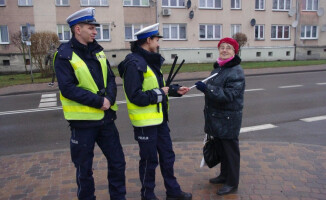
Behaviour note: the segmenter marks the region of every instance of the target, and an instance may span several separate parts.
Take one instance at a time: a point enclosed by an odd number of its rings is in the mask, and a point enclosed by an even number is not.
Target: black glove
[[[206,84],[200,81],[199,81],[195,83],[197,89],[201,91],[201,92],[205,92],[206,88],[207,88]]]

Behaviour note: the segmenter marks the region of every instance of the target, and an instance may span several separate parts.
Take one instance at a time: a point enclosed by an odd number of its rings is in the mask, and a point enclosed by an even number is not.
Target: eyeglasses
[[[229,50],[234,50],[234,48],[230,46],[225,46],[227,47],[223,46],[221,46],[220,45],[219,50],[225,51],[223,50],[231,51]]]

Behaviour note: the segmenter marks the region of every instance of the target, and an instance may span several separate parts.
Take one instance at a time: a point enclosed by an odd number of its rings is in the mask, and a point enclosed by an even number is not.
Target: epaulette
[[[63,59],[71,60],[72,56],[72,54],[73,50],[72,50],[70,42],[66,43],[64,43],[59,46],[58,49],[57,57]]]

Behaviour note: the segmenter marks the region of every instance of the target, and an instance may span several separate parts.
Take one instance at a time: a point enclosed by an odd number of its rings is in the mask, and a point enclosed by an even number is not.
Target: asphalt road
[[[322,145],[326,145],[326,71],[271,75],[251,76],[246,78],[245,106],[240,141],[276,141]],[[35,93],[31,94],[4,96],[0,96],[0,155],[16,154],[56,149],[69,148],[69,138],[70,132],[68,123],[64,120],[59,100],[58,93],[52,94]],[[173,141],[202,141],[204,136],[203,127],[204,123],[203,112],[204,99],[202,94],[194,88],[188,94],[181,98],[171,98],[170,103],[170,128]],[[118,87],[118,99],[119,104],[118,119],[116,123],[119,131],[122,144],[134,144],[133,133],[128,117],[123,95],[122,87]],[[178,83],[189,87],[196,81]]]

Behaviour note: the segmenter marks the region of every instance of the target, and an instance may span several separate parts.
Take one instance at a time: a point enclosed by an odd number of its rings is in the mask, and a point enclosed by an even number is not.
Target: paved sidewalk
[[[266,142],[240,142],[241,158],[240,183],[237,193],[218,197],[216,193],[220,185],[209,184],[208,179],[216,176],[217,168],[209,169],[207,167],[199,168],[202,155],[202,142],[193,143],[174,143],[174,148],[176,155],[175,174],[184,191],[192,192],[194,200],[241,199],[269,199],[273,200],[292,199],[310,200],[315,199],[326,200],[326,147],[309,145]],[[71,163],[69,149],[65,149],[58,151],[50,151],[0,157],[0,191],[0,200],[14,199],[35,200],[59,200],[76,199],[75,169]],[[126,159],[127,200],[140,200],[140,182],[138,178],[138,145],[123,145]],[[96,146],[94,161],[94,174],[96,185],[96,195],[99,200],[109,199],[106,178],[107,174],[106,159]],[[165,191],[162,178],[158,167],[157,171],[156,194],[161,199],[165,199]]]
[[[199,167],[202,156],[202,142],[174,142],[174,148],[176,155],[175,174],[184,191],[193,193],[193,200],[242,199],[269,199],[273,200],[292,199],[308,200],[315,199],[326,200],[326,146],[322,146],[269,142],[240,142],[241,159],[240,180],[238,191],[234,194],[219,196],[215,193],[222,186],[210,184],[207,180],[217,175],[218,167],[211,169]],[[75,169],[71,161],[69,149],[30,153],[5,156],[0,156],[0,200],[11,200],[15,199],[30,200],[59,200],[76,199]],[[123,145],[127,166],[126,170],[127,200],[140,200],[140,182],[138,176],[138,145]],[[96,146],[94,161],[94,174],[96,185],[96,195],[99,200],[109,199],[108,191],[106,159]],[[325,65],[318,66],[245,70],[246,76],[261,74],[284,73],[306,71],[316,71],[325,70]],[[45,84],[31,84],[4,88],[0,89],[0,95],[5,95],[43,91],[58,90],[56,86],[52,89]],[[179,73],[176,80],[192,80],[206,78],[210,72],[197,72],[195,73]],[[157,171],[156,194],[161,199],[165,199],[165,191],[162,178],[158,167]],[[117,83],[121,85],[121,79],[117,78]]]

